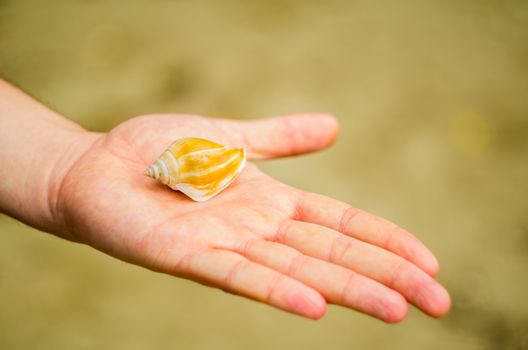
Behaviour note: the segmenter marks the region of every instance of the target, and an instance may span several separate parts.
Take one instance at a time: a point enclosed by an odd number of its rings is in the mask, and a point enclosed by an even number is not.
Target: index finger
[[[297,220],[314,223],[331,228],[342,233],[388,250],[408,260],[433,277],[438,271],[439,267],[436,259],[423,243],[410,233],[387,220],[351,206],[343,202],[321,195],[313,193],[304,193],[299,201],[297,211]]]

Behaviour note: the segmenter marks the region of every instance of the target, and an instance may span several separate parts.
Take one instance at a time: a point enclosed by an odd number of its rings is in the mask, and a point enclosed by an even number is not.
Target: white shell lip
[[[193,200],[197,202],[205,202],[214,197],[226,189],[232,183],[236,180],[245,167],[247,161],[246,158],[246,153],[245,149],[241,148],[243,157],[241,162],[232,178],[228,178],[226,182],[220,186],[218,190],[208,196],[204,196],[202,191],[197,190],[191,186],[184,183],[180,183],[175,186],[175,188],[189,197]]]

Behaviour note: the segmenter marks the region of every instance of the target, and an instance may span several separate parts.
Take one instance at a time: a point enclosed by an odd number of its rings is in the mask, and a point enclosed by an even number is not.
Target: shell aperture
[[[232,183],[244,168],[246,161],[244,148],[236,149],[231,149],[208,140],[197,138],[182,138],[172,143],[151,166],[144,171],[144,175],[154,178],[174,190],[180,191],[195,201],[202,202],[215,196]]]

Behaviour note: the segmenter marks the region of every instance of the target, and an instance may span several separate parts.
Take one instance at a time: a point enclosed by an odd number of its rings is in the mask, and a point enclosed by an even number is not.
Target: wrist
[[[67,224],[68,220],[65,216],[64,209],[61,205],[61,197],[64,196],[63,186],[65,179],[78,162],[92,147],[102,134],[90,132],[83,130],[79,130],[75,132],[67,132],[59,145],[61,152],[57,152],[57,157],[50,163],[49,178],[43,179],[40,185],[45,193],[45,199],[42,203],[42,211],[41,222],[45,223],[46,227],[37,227],[40,229],[54,234],[63,238],[75,241],[76,239],[72,234]]]
[[[66,238],[57,211],[58,194],[64,177],[79,157],[88,150],[98,136],[86,131],[76,124],[66,119],[32,99],[21,91],[0,80],[0,115],[1,119],[0,138],[2,142],[0,149],[0,211],[38,229],[54,233]]]
[[[99,136],[84,130],[70,130],[55,128],[45,133],[48,139],[43,142],[36,142],[33,146],[16,156],[19,160],[16,164],[12,164],[12,169],[1,170],[4,183],[0,185],[0,207],[1,211],[31,226],[43,231],[49,232],[61,237],[72,240],[64,224],[64,219],[58,204],[63,181],[69,171],[82,156],[89,150],[91,146]]]

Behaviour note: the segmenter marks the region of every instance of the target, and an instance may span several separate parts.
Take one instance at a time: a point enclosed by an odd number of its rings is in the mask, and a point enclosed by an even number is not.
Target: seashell
[[[202,202],[211,198],[219,193],[235,180],[246,164],[245,152],[243,148],[237,149],[230,149],[222,145],[201,138],[182,138],[172,143],[151,166],[144,171],[144,175],[154,178],[174,190],[180,191],[195,201]]]

